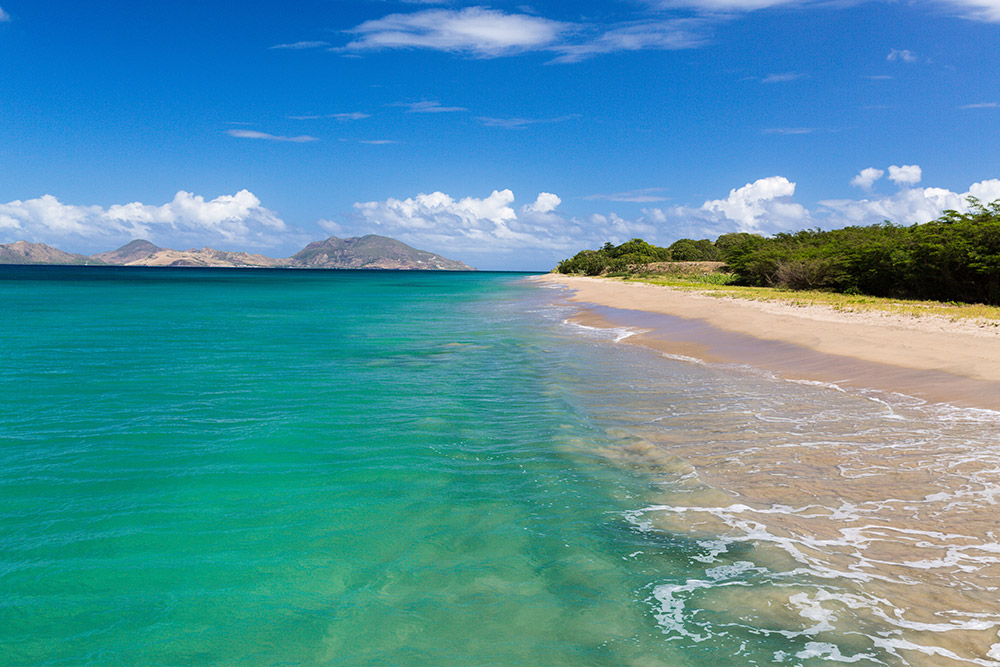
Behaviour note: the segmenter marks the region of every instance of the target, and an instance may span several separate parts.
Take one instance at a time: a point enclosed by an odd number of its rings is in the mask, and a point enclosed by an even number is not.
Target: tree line
[[[558,264],[557,272],[592,275],[641,273],[648,271],[651,263],[677,261],[722,261],[734,275],[736,284],[802,289],[816,289],[877,296],[981,303],[1000,305],[1000,199],[987,206],[970,197],[970,210],[965,213],[949,210],[931,222],[906,226],[889,223],[830,230],[806,230],[767,237],[746,233],[724,234],[714,241],[682,239],[665,248],[634,239],[617,246],[607,243],[599,250],[585,250]]]

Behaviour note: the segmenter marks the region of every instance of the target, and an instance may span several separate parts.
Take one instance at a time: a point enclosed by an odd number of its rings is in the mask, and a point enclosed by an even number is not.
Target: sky
[[[1000,0],[638,0],[503,2],[352,0],[139,3],[132,0],[0,0],[0,242],[29,240],[84,254],[113,249],[137,237],[177,249],[207,246],[287,257],[315,239],[379,233],[486,270],[545,270],[581,249],[638,237],[659,245],[743,230],[763,234],[861,224],[927,222],[946,209],[968,210],[970,195],[986,202],[1000,198]]]

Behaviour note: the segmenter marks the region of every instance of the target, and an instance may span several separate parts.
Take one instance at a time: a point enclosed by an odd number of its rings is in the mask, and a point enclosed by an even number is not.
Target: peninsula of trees
[[[559,263],[556,272],[567,273],[626,275],[655,272],[662,262],[722,261],[736,284],[801,289],[820,289],[852,294],[1000,305],[1000,200],[987,205],[971,199],[969,213],[946,210],[942,216],[927,223],[905,226],[889,223],[829,230],[808,230],[765,237],[747,233],[722,234],[715,241],[682,239],[665,248],[653,246],[637,238],[617,246],[608,243],[598,250],[585,250]]]

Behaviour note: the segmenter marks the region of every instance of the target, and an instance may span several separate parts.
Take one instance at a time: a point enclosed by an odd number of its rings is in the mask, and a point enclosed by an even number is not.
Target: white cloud
[[[795,72],[786,72],[784,73],[780,73],[770,74],[761,79],[761,83],[768,84],[780,83],[792,81],[802,78],[806,75]]]
[[[899,186],[914,185],[920,182],[922,175],[922,169],[917,165],[907,165],[899,166],[893,165],[888,168],[888,178]]]
[[[981,103],[976,103],[963,105],[958,107],[960,109],[975,109],[996,108],[1000,107],[1000,103],[994,102],[985,102]]]
[[[952,7],[958,10],[958,15],[967,19],[986,22],[1000,22],[1000,0],[944,0],[944,4]]]
[[[357,54],[362,51],[409,48],[421,48],[460,53],[481,57],[494,57],[534,51],[550,51],[559,54],[550,62],[557,63],[576,62],[599,54],[643,50],[674,50],[696,48],[708,43],[704,32],[713,22],[703,18],[656,19],[614,23],[606,25],[561,22],[537,16],[531,13],[509,14],[502,11],[481,7],[469,7],[458,10],[446,9],[430,9],[407,14],[394,14],[364,23],[345,32],[356,36],[347,45],[332,50]]]
[[[259,131],[239,129],[228,129],[225,133],[233,137],[240,138],[286,142],[301,143],[317,141],[317,138],[307,135],[294,136],[294,137],[275,135]]]
[[[354,205],[354,221],[344,225],[356,233],[379,233],[393,236],[411,244],[439,252],[484,257],[489,263],[489,253],[509,253],[517,250],[518,262],[538,258],[538,267],[550,265],[568,253],[609,240],[619,242],[637,236],[652,237],[656,227],[644,219],[629,221],[615,214],[590,216],[583,219],[565,217],[556,211],[562,200],[554,193],[540,192],[534,201],[515,210],[515,198],[511,189],[495,190],[485,198],[467,197],[458,199],[439,191],[403,199],[390,198],[383,201],[359,202]]]
[[[544,192],[538,194],[535,202],[522,208],[523,212],[544,213],[548,213],[554,211],[563,201],[555,194]]]
[[[395,140],[381,139],[376,139],[374,140],[359,140],[359,143],[370,145],[385,145],[399,143]]]
[[[135,202],[104,207],[64,204],[51,194],[23,201],[17,200],[0,205],[0,234],[10,240],[24,239],[58,245],[64,243],[105,243],[124,242],[136,238],[146,238],[154,242],[223,243],[232,246],[252,245],[261,246],[273,245],[277,240],[274,235],[286,231],[285,223],[272,211],[262,206],[258,198],[246,189],[233,194],[209,199],[180,190],[171,202],[158,206]]]
[[[584,248],[596,248],[606,241],[618,243],[637,237],[659,245],[668,245],[678,238],[714,238],[723,233],[746,231],[764,234],[818,227],[828,228],[873,224],[888,220],[905,225],[937,219],[945,209],[968,211],[970,195],[986,203],[1000,198],[1000,178],[976,182],[963,194],[940,188],[903,188],[890,195],[854,200],[824,200],[812,211],[794,201],[796,184],[783,176],[770,176],[731,190],[726,198],[709,200],[699,207],[675,206],[642,209],[638,217],[630,219],[611,212],[572,217],[560,213],[561,198],[552,193],[540,192],[533,202],[515,208],[515,197],[510,189],[495,190],[486,198],[465,197],[460,200],[439,191],[407,198],[355,203],[353,218],[343,222],[322,221],[320,227],[332,233],[379,233],[393,236],[416,246],[474,261],[478,259],[497,268],[511,268],[511,261],[530,268],[546,268]],[[874,184],[877,169],[869,168],[858,174]]]
[[[883,170],[869,167],[861,170],[850,182],[851,186],[859,187],[867,191],[871,189],[875,181],[881,178],[885,173]]]
[[[11,19],[10,14],[5,11],[1,8],[0,9],[0,22],[9,22]]]
[[[330,47],[331,43],[324,41],[300,41],[292,43],[280,44],[269,47],[270,49],[285,50],[302,50],[319,48]]]
[[[587,200],[602,200],[618,202],[646,203],[664,201],[668,198],[660,194],[666,191],[666,188],[657,188],[653,187],[623,192],[604,194],[592,194],[583,198]]]
[[[710,12],[749,11],[784,5],[790,5],[809,4],[803,0],[656,0],[650,3],[659,8],[667,9],[680,8],[690,8]]]
[[[973,184],[963,197],[973,196],[985,205],[1000,199],[1000,179],[989,179]]]
[[[499,127],[509,129],[516,129],[538,124],[544,124],[561,122],[579,117],[578,113],[564,116],[549,118],[528,118],[514,117],[510,118],[480,117],[475,118],[483,125],[489,127]]]
[[[627,51],[650,50],[679,50],[696,48],[708,43],[703,31],[708,22],[700,19],[675,19],[673,20],[632,23],[611,28],[594,38],[573,44],[562,44],[552,49],[563,54],[553,59],[552,63],[567,63],[576,62],[595,55]]]
[[[786,228],[791,227],[808,220],[808,210],[790,200],[795,191],[796,184],[781,176],[773,176],[759,179],[740,188],[731,190],[727,199],[706,201],[700,209],[704,211],[718,213],[737,224],[740,231],[755,231],[770,227]]]
[[[407,113],[439,113],[462,112],[467,111],[466,107],[450,106],[442,106],[440,102],[435,100],[424,100],[424,101],[409,103],[400,103],[393,106],[403,106],[407,107]]]
[[[786,127],[784,128],[766,128],[762,130],[762,133],[767,134],[790,135],[800,135],[811,134],[820,131],[819,128],[800,127],[796,128],[792,127]]]
[[[338,113],[322,115],[318,114],[308,115],[287,116],[290,120],[317,120],[325,118],[330,118],[342,121],[360,120],[368,118],[372,115],[361,112],[349,112],[347,113]]]
[[[886,58],[890,62],[898,62],[912,63],[917,61],[917,56],[912,51],[906,50],[891,49]]]
[[[488,57],[529,50],[536,50],[554,44],[560,35],[573,27],[568,24],[526,14],[507,14],[501,11],[478,7],[468,7],[460,10],[434,9],[407,14],[394,14],[378,19],[365,22],[347,32],[356,36],[342,49],[348,51],[379,50],[397,48],[422,48],[464,53]]]
[[[317,224],[320,228],[334,236],[340,236],[346,233],[345,232],[344,227],[335,221],[327,219],[319,219]]]
[[[939,217],[947,209],[965,212],[969,211],[969,197],[976,197],[986,204],[1000,198],[1000,179],[990,179],[972,184],[966,193],[958,193],[942,188],[905,188],[889,196],[858,200],[829,200],[820,202],[825,227],[833,228],[848,225],[871,225],[887,220],[894,223],[906,225],[924,223]]]

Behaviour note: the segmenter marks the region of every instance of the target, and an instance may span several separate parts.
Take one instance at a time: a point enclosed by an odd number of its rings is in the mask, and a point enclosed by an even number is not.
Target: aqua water
[[[566,322],[572,308],[519,274],[0,267],[0,665],[510,665],[925,664],[996,664],[1000,610],[983,591],[996,584],[999,551],[981,508],[996,491],[996,418],[987,413],[790,382],[750,370],[672,359],[616,341],[629,332],[589,330]],[[887,485],[866,486],[889,454],[898,456],[913,498],[877,497]],[[923,571],[957,596],[939,609],[911,609],[930,592],[909,585]]]

